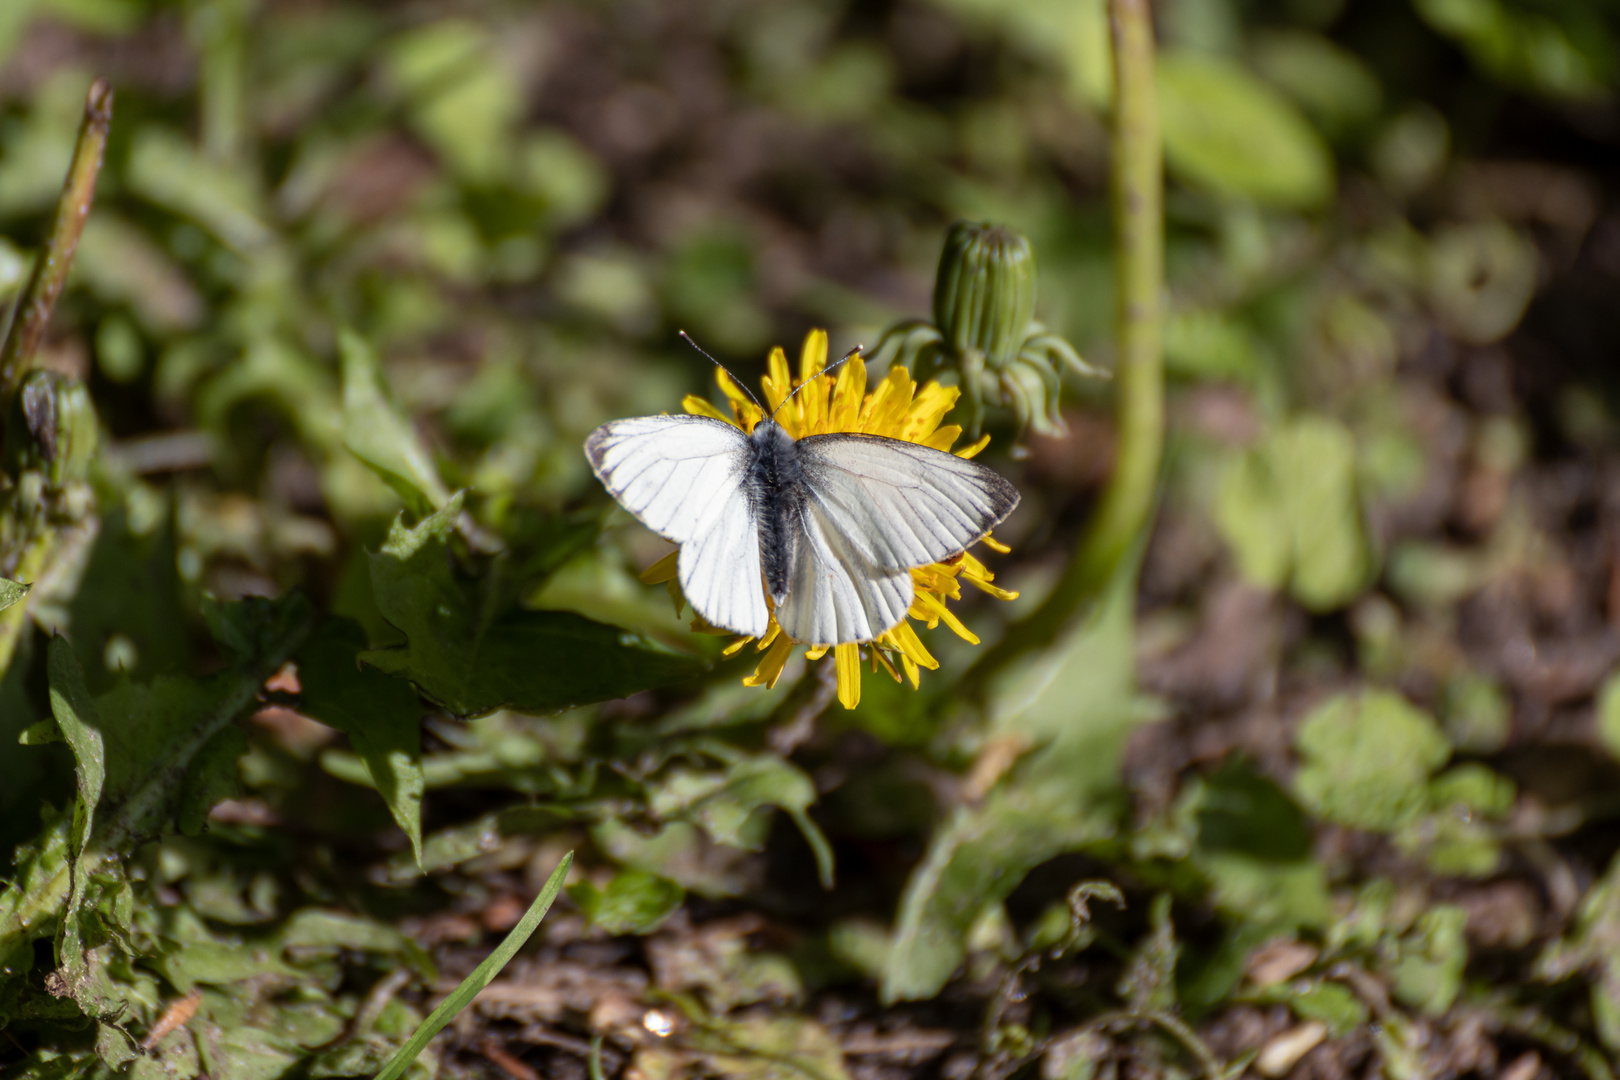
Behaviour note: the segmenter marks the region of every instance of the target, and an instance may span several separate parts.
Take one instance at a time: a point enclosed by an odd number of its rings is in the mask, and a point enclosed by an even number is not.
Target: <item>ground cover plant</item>
[[[1612,370],[1620,259],[1615,187],[1620,10],[1582,0],[885,0],[669,0],[13,0],[0,6],[0,300],[14,308],[0,363],[0,1065],[3,1076],[739,1078],[1216,1076],[1611,1077],[1620,1058],[1620,395]],[[604,420],[680,410],[751,423],[744,395],[676,334],[683,328],[771,405],[804,381],[795,431],[867,429],[974,454],[1017,484],[1023,501],[986,546],[919,571],[912,617],[869,647],[735,639],[692,621],[663,542],[633,523],[592,477],[580,444]],[[445,1001],[443,1032],[395,1056]],[[474,971],[489,984],[466,1006],[451,994]],[[815,373],[859,343],[865,354],[828,379]]]

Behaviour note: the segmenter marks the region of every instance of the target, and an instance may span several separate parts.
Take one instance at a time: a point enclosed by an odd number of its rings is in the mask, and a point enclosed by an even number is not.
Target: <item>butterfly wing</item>
[[[909,570],[876,567],[866,560],[842,533],[814,498],[807,498],[799,512],[799,534],[791,550],[788,594],[775,613],[778,623],[789,637],[806,643],[833,644],[874,640],[903,620],[913,600],[914,589]]]
[[[711,418],[679,415],[632,418],[605,423],[586,438],[585,453],[599,479],[615,498],[647,527],[682,546],[677,561],[678,577],[687,600],[710,625],[752,636],[763,636],[770,621],[763,594],[757,520],[742,484],[750,458],[749,440],[735,427]]]
[[[1020,501],[1018,491],[994,470],[955,455],[909,442],[870,435],[838,434],[808,437],[798,443],[807,488],[829,522],[871,566],[897,569],[925,566],[964,551],[1007,517]]]
[[[909,569],[948,559],[982,538],[1015,508],[1020,497],[1012,485],[991,469],[951,454],[907,442],[871,435],[829,434],[800,439],[796,447],[803,469],[802,541],[794,546],[790,595],[777,611],[777,620],[791,637],[820,644],[872,640],[902,621],[914,595]]]

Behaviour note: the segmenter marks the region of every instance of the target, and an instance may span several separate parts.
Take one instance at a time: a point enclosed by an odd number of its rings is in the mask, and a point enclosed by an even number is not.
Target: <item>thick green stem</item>
[[[10,330],[0,354],[0,401],[10,399],[42,339],[51,314],[64,285],[94,197],[96,183],[102,163],[112,114],[113,94],[109,81],[99,77],[90,87],[75,152],[58,206],[49,241],[41,254],[17,306]]]
[[[967,673],[968,684],[979,687],[1021,657],[1050,643],[1101,591],[1141,535],[1152,514],[1161,461],[1164,423],[1161,312],[1163,285],[1163,195],[1162,160],[1154,86],[1154,42],[1149,0],[1109,0],[1113,47],[1115,88],[1111,183],[1116,252],[1118,358],[1116,376],[1118,438],[1115,469],[1095,513],[1059,581],[1041,606],[1019,623]]]

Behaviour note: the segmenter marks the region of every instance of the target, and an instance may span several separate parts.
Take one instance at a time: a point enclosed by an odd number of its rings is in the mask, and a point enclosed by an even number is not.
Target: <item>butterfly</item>
[[[836,432],[795,438],[770,416],[747,433],[719,419],[687,415],[659,415],[611,421],[594,430],[585,442],[585,453],[597,477],[620,504],[646,526],[680,546],[676,574],[687,601],[712,626],[755,638],[766,634],[773,609],[781,630],[796,641],[822,646],[874,640],[903,621],[915,595],[910,569],[950,559],[983,538],[1015,509],[1020,497],[1013,485],[987,466],[933,448],[877,435]]]

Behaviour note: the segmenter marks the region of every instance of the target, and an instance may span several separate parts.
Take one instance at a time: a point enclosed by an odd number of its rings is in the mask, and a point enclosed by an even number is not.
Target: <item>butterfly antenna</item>
[[[765,410],[763,404],[754,396],[745,383],[740,380],[727,368],[714,357],[700,346],[696,342],[683,328],[677,332],[689,345],[706,358],[729,377],[735,385],[741,388],[760,410],[763,415]]]
[[[778,407],[776,411],[771,414],[772,419],[801,391],[812,382],[824,376],[829,375],[842,365],[862,352],[864,346],[858,344],[846,353],[843,357],[826,367],[813,378],[802,383],[798,387],[794,388]]]

